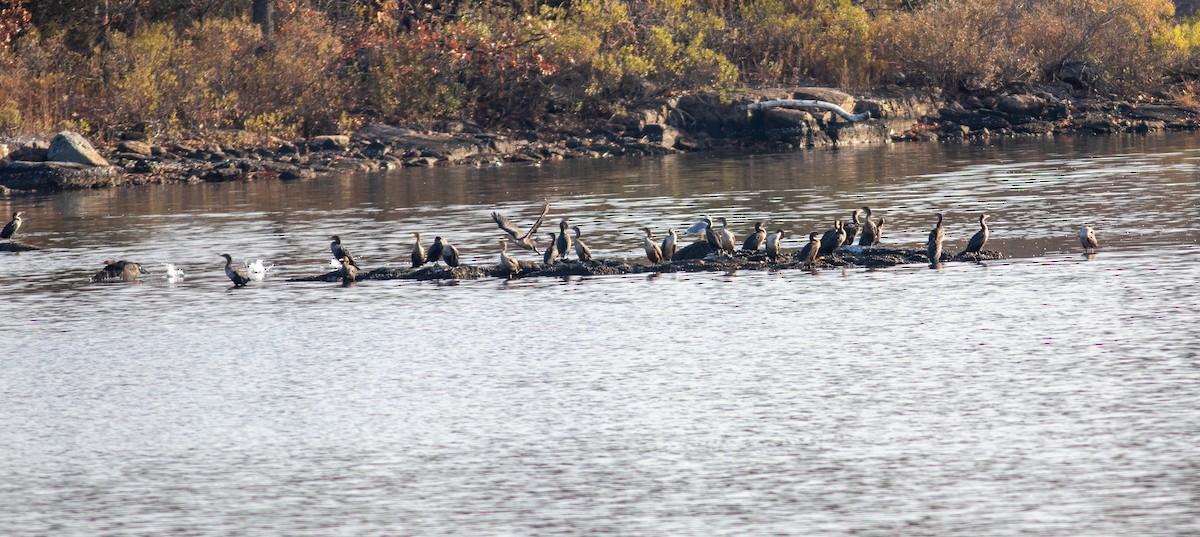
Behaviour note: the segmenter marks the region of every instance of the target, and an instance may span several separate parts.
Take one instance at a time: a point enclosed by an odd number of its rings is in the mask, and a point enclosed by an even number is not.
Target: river
[[[1200,267],[1200,135],[1168,135],[1054,138],[966,145],[906,144],[748,156],[696,155],[415,170],[304,181],[177,185],[0,198],[0,212],[28,211],[19,238],[44,250],[0,256],[0,535],[847,535],[1193,535],[1200,532]],[[640,227],[681,229],[705,214],[728,217],[740,240],[759,218],[792,231],[787,248],[865,204],[887,219],[884,243],[920,247],[939,210],[947,215],[947,252],[960,251],[987,210],[998,261],[865,269],[757,271],[451,282],[369,281],[351,287],[284,280],[328,271],[328,235],[338,233],[366,268],[405,263],[414,231],[449,238],[469,263],[496,263],[499,233],[487,215],[496,209],[527,227],[547,199],[553,221],[568,215],[600,258],[640,257]],[[152,271],[138,284],[89,284],[104,258],[133,259]],[[274,265],[266,281],[231,290],[218,253]],[[1075,232],[1085,223],[1095,228],[1103,249],[1096,256],[1082,256]],[[178,284],[161,279],[162,262],[187,271]]]

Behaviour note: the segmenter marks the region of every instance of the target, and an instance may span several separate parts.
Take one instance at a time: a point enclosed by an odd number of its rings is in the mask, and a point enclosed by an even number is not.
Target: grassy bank
[[[0,0],[0,135],[38,135],[68,128],[101,137],[120,131],[140,131],[152,136],[230,128],[286,138],[352,130],[366,122],[420,123],[446,119],[472,121],[488,127],[534,128],[549,121],[579,122],[618,114],[639,102],[696,90],[723,91],[746,85],[822,84],[862,91],[884,85],[936,86],[954,94],[976,94],[1044,85],[1071,94],[1172,98],[1195,105],[1200,67],[1200,23],[1176,17],[1170,0],[867,0],[704,0],[432,1],[418,4],[404,0],[278,0],[270,39],[250,19],[250,1]]]

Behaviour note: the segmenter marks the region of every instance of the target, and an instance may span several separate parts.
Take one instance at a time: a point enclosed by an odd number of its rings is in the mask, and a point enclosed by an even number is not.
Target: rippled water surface
[[[781,155],[677,157],[424,170],[303,182],[177,186],[0,198],[0,212],[28,211],[21,238],[45,250],[0,256],[0,535],[334,535],[549,534],[1192,535],[1200,533],[1200,286],[1200,137],[1174,134],[1162,137],[1065,138],[987,146],[899,145]],[[788,248],[800,248],[801,236],[866,203],[887,219],[884,242],[919,247],[937,210],[947,213],[947,252],[963,248],[981,210],[992,214],[992,243],[1004,260],[875,270],[761,271],[434,283],[374,280],[350,288],[284,280],[327,271],[329,234],[339,233],[367,268],[404,263],[413,231],[450,238],[469,263],[495,263],[499,235],[487,214],[498,209],[522,225],[531,222],[542,200],[551,201],[553,219],[570,215],[599,257],[635,258],[640,254],[639,227],[682,228],[703,214],[728,217],[741,237],[758,218],[793,231]],[[267,281],[231,291],[220,267],[220,253],[276,265]],[[153,271],[139,284],[89,284],[105,258],[134,259]],[[1104,249],[1095,257],[1081,257],[1075,231],[1086,222],[1096,228]],[[188,272],[180,284],[161,280],[161,264],[170,262]]]

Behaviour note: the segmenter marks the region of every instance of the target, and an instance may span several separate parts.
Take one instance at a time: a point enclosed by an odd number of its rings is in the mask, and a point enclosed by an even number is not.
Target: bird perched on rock
[[[743,250],[750,251],[756,251],[761,248],[765,241],[767,232],[764,228],[764,222],[760,221],[755,223],[754,231],[747,237],[743,244]]]
[[[346,258],[350,264],[356,268],[360,268],[357,264],[351,252],[342,245],[340,237],[336,235],[330,237],[331,241],[330,248],[334,259],[341,260],[342,258]]]
[[[653,241],[651,235],[651,231],[649,227],[642,228],[645,234],[643,240],[643,245],[647,258],[651,264],[657,264],[661,262],[663,258],[662,252],[658,244]]]
[[[548,265],[554,263],[557,259],[557,247],[555,246],[556,240],[556,235],[553,231],[548,233],[550,240],[550,247],[546,248],[543,253],[543,264]]]
[[[21,226],[23,221],[22,218],[24,211],[17,211],[12,214],[12,219],[8,222],[0,233],[0,238],[5,239],[10,239],[17,231]]]
[[[721,217],[717,219],[721,223],[722,227],[718,234],[718,237],[720,245],[720,250],[724,251],[732,255],[735,250],[735,236],[733,232],[728,229],[728,224],[726,218]]]
[[[443,240],[442,245],[443,245],[442,252],[442,259],[449,267],[458,267],[460,264],[459,252],[457,248],[447,241]]]
[[[141,268],[138,263],[121,260],[120,261],[110,259],[104,261],[105,267],[91,278],[93,282],[102,282],[119,279],[124,282],[133,282],[137,281],[141,273]]]
[[[224,268],[225,273],[227,276],[233,283],[235,287],[241,287],[246,285],[250,280],[246,273],[241,268],[233,266],[231,256],[228,254],[218,254],[226,260]]]
[[[707,244],[710,250],[714,252],[721,250],[721,241],[717,233],[713,228],[713,220],[707,216],[702,216],[702,220],[688,227],[684,232],[684,236],[698,233],[702,233]]]
[[[350,259],[346,257],[343,257],[338,260],[340,265],[337,276],[342,280],[343,284],[349,285],[355,282],[359,273],[359,269],[352,264]]]
[[[872,210],[868,207],[864,206],[861,210],[865,217],[861,225],[859,243],[860,246],[871,246],[878,245],[881,241],[882,228],[885,220],[881,217],[877,223],[872,220]]]
[[[777,229],[776,231],[769,234],[768,235],[765,242],[765,251],[768,258],[771,262],[776,262],[782,250],[782,244],[785,233],[783,229]]]
[[[677,233],[673,228],[669,228],[662,244],[661,251],[664,261],[669,262],[673,262],[676,253],[678,240]]]
[[[414,246],[411,253],[411,258],[412,268],[418,268],[426,262],[426,254],[421,242],[421,236],[419,232],[413,232],[412,234],[415,238]]]
[[[559,225],[560,230],[555,242],[552,246],[556,248],[558,256],[565,262],[572,248],[572,241],[570,236],[567,232],[568,226],[568,221],[565,219],[561,219]]]
[[[515,227],[508,218],[496,212],[491,213],[492,218],[499,228],[508,234],[508,240],[520,247],[538,253],[534,236],[548,213],[550,205],[548,202],[543,205],[541,213],[533,225],[523,235],[520,230]]]
[[[937,213],[935,227],[930,231],[927,242],[927,256],[931,265],[937,265],[940,261],[944,236],[943,217],[942,213]]]
[[[845,234],[843,222],[839,219],[835,219],[833,227],[829,230],[825,232],[821,239],[821,247],[817,255],[828,255],[833,253],[844,242]]]
[[[843,229],[845,233],[845,238],[843,241],[843,245],[849,246],[854,244],[854,241],[860,229],[860,221],[859,216],[861,213],[860,209],[855,209],[852,213],[852,222],[843,224]]]
[[[574,233],[573,242],[578,260],[582,262],[589,262],[593,260],[593,256],[589,246],[584,243],[581,238],[581,231],[579,226],[572,226],[571,228]]]
[[[435,240],[428,251],[426,258],[427,262],[433,263],[435,268],[443,255],[445,243],[443,239],[439,236],[435,236]]]
[[[1098,242],[1093,228],[1089,226],[1084,226],[1078,231],[1078,236],[1085,253],[1091,253],[1098,249]]]
[[[507,277],[511,278],[520,272],[519,263],[511,256],[507,252],[508,241],[502,239],[498,241],[502,248],[500,255],[500,260],[498,268]]]
[[[980,230],[975,233],[968,242],[966,249],[958,254],[960,256],[967,253],[979,253],[986,244],[989,237],[990,231],[986,221],[990,216],[986,213],[982,213],[979,218]]]
[[[817,258],[818,253],[821,247],[821,241],[819,232],[810,232],[809,241],[800,252],[799,257],[803,267],[813,267]]]

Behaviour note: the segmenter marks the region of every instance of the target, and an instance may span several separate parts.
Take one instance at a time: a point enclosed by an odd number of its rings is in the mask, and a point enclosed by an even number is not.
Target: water
[[[389,176],[111,190],[0,200],[0,212],[29,211],[21,239],[48,249],[0,256],[0,343],[0,535],[324,535],[535,534],[1191,535],[1200,532],[1200,375],[1197,354],[1200,136],[1065,138],[987,146],[902,145],[782,155],[581,161],[485,169],[406,170]],[[579,226],[598,257],[638,257],[641,226],[681,229],[703,214],[728,217],[741,238],[758,218],[795,233],[787,246],[865,203],[887,219],[884,242],[920,246],[938,210],[947,213],[947,252],[963,248],[980,211],[992,213],[993,247],[1009,258],[981,264],[909,265],[880,270],[767,271],[460,282],[367,281],[351,288],[283,280],[328,271],[328,235],[338,232],[366,268],[405,262],[414,230],[451,239],[469,263],[495,263],[498,233],[487,214],[498,209],[521,226],[530,224],[544,199]],[[218,253],[275,265],[266,281],[230,291]],[[87,279],[109,257],[135,260],[151,271],[141,284],[90,284]],[[1095,227],[1104,250],[1092,258],[1081,256],[1075,232],[1084,222]],[[174,263],[188,275],[176,284],[162,279],[162,263]]]

